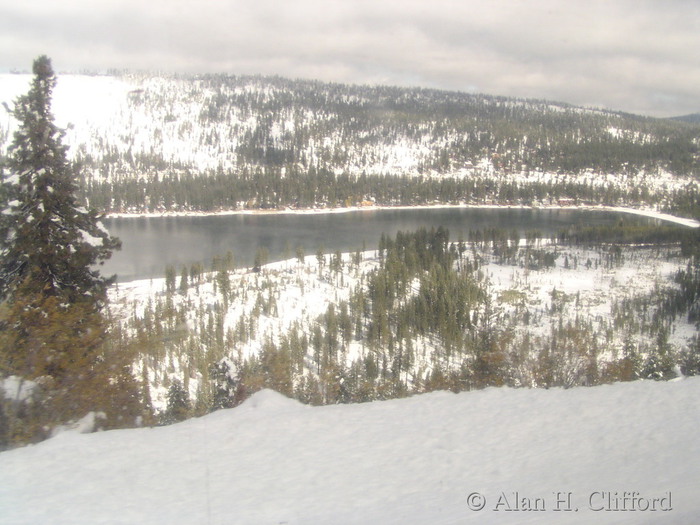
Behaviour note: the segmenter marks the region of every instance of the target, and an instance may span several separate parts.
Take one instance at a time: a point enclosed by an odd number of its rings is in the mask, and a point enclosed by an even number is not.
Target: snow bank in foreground
[[[440,392],[402,400],[310,408],[268,391],[259,392],[240,407],[168,427],[108,432],[88,435],[66,433],[41,444],[0,454],[0,523],[243,523],[397,523],[691,523],[700,513],[700,422],[697,411],[700,377],[666,383],[640,382],[564,390],[494,389],[458,394]],[[537,512],[524,512],[526,506],[545,509]]]

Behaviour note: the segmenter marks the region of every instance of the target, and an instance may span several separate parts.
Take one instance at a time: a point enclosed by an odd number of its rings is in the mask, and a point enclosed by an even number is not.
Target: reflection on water
[[[519,231],[522,235],[526,232],[536,230],[548,235],[577,224],[611,224],[623,217],[625,221],[657,222],[652,219],[631,216],[609,211],[540,209],[513,209],[440,208],[434,209],[359,210],[345,213],[311,214],[274,214],[105,219],[104,223],[111,233],[122,239],[122,250],[115,253],[102,269],[104,275],[117,274],[120,283],[136,279],[163,276],[166,264],[174,265],[179,270],[181,266],[199,262],[208,270],[214,256],[232,252],[238,266],[251,266],[256,252],[262,246],[269,251],[269,262],[294,257],[297,247],[302,247],[307,255],[314,255],[320,247],[326,252],[344,252],[376,248],[382,232],[394,237],[395,232],[442,226],[449,228],[451,240],[466,239],[470,230],[493,228]]]

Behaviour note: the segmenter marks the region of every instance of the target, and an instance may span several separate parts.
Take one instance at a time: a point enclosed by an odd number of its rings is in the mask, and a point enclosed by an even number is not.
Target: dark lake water
[[[449,228],[451,240],[457,241],[461,235],[467,240],[469,231],[486,228],[517,229],[523,237],[526,232],[536,230],[547,236],[577,224],[593,225],[614,223],[623,217],[626,222],[657,223],[657,220],[609,211],[558,209],[517,209],[438,208],[432,209],[361,210],[344,213],[234,215],[210,216],[113,218],[103,221],[111,234],[121,238],[122,250],[115,253],[102,269],[104,275],[117,274],[119,282],[163,276],[166,265],[174,265],[179,273],[181,266],[201,262],[208,271],[213,257],[232,251],[238,267],[251,266],[257,250],[262,247],[268,249],[270,262],[295,257],[297,247],[302,247],[307,255],[314,255],[320,247],[327,253],[338,251],[345,252],[377,248],[382,232],[394,237],[395,232],[442,226]]]

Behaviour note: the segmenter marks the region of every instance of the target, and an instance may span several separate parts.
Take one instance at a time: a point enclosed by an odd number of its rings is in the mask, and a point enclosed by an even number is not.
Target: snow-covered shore
[[[458,394],[439,392],[399,400],[311,408],[268,390],[258,392],[239,407],[167,427],[115,431],[86,435],[68,432],[40,444],[0,453],[0,522],[10,524],[183,524],[202,523],[251,524],[301,524],[550,523],[693,524],[700,513],[700,423],[696,416],[700,377],[679,381],[622,383],[597,387],[547,390],[495,388]]]
[[[695,228],[700,227],[700,221],[676,216],[651,209],[640,209],[624,207],[600,206],[549,205],[545,206],[510,205],[482,204],[437,204],[433,205],[397,206],[359,206],[351,207],[294,209],[289,208],[278,210],[225,210],[213,212],[190,211],[174,212],[126,213],[111,213],[106,216],[110,218],[141,218],[193,216],[257,215],[262,214],[333,214],[388,210],[433,209],[526,209],[563,210],[581,210],[604,211],[633,214],[661,220]]]

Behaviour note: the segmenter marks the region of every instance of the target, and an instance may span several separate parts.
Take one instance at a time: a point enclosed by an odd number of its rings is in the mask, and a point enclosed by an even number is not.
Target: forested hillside
[[[700,128],[687,123],[654,120],[554,104],[423,90],[342,86],[274,78],[117,76],[65,78],[61,92],[47,57],[39,57],[30,94],[16,99],[17,132],[9,124],[2,128],[4,143],[14,136],[2,164],[0,328],[0,448],[43,439],[88,412],[87,428],[170,423],[235,405],[265,387],[311,404],[368,401],[444,389],[457,391],[499,385],[544,387],[590,385],[641,378],[664,379],[700,372],[697,324],[700,314],[698,230],[620,221],[616,225],[569,229],[545,239],[540,233],[486,228],[452,240],[445,226],[382,236],[377,249],[309,256],[297,245],[296,258],[267,265],[267,253],[261,247],[251,268],[237,267],[233,253],[214,257],[211,266],[167,267],[165,279],[112,286],[93,269],[119,244],[78,199],[103,211],[158,212],[452,202],[647,204],[693,214],[697,193],[697,150]],[[22,77],[7,75],[0,93],[9,93],[8,84],[22,85]]]
[[[116,345],[131,354],[149,403],[166,423],[236,404],[261,388],[270,388],[310,404],[332,404],[392,398],[439,389],[459,391],[498,385],[544,387],[589,385],[637,379],[669,379],[679,374],[696,375],[700,369],[696,324],[699,318],[697,258],[688,258],[697,242],[697,231],[674,227],[645,228],[618,226],[563,232],[557,244],[533,234],[521,239],[518,233],[499,230],[472,231],[466,239],[451,240],[445,228],[398,233],[394,238],[383,236],[378,251],[307,255],[298,249],[296,259],[236,269],[233,254],[215,259],[207,270],[198,265],[169,270],[165,279],[129,282],[112,289],[111,309],[120,326],[114,333]],[[673,242],[654,242],[661,237]]]
[[[169,77],[154,75],[117,74],[110,76],[60,76],[56,96],[56,119],[67,128],[66,141],[81,167],[81,196],[98,209],[116,212],[173,211],[357,205],[369,201],[381,204],[418,204],[441,202],[547,204],[570,198],[579,203],[649,205],[686,215],[696,215],[700,125],[686,122],[655,119],[547,102],[432,90],[344,85],[278,78],[226,76]],[[8,104],[23,87],[23,75],[0,75],[0,99]],[[12,135],[8,117],[3,114],[0,118],[0,143],[6,144]]]

